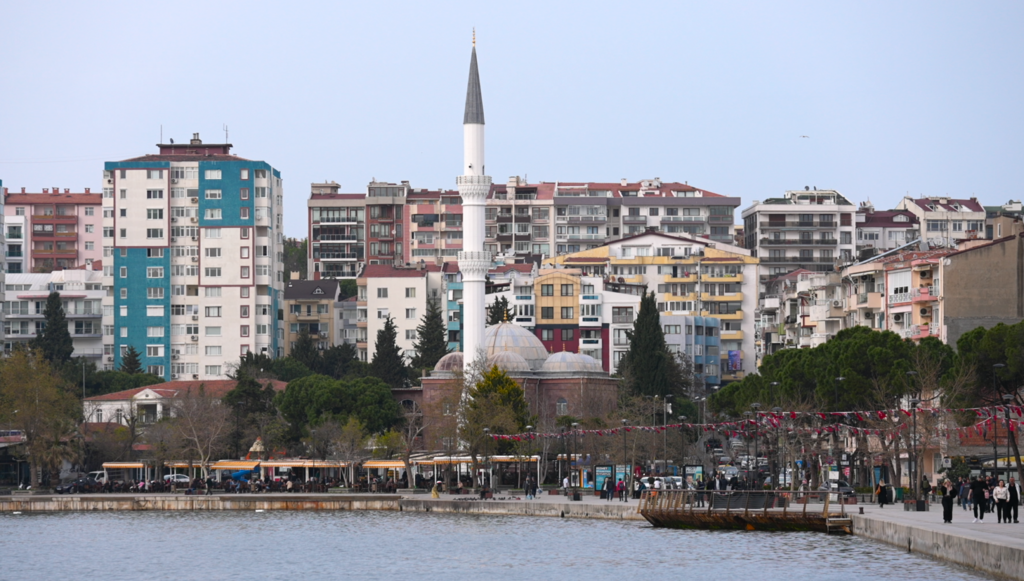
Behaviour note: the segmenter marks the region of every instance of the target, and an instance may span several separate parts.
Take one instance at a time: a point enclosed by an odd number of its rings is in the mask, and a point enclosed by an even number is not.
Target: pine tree
[[[619,373],[623,378],[623,382],[627,392],[636,395],[661,395],[674,394],[680,391],[683,384],[682,369],[673,354],[668,350],[660,320],[654,293],[645,293],[641,301],[639,312],[632,330],[626,332],[631,345],[619,365]]]
[[[377,332],[375,349],[370,368],[371,375],[380,379],[392,389],[405,388],[407,381],[407,371],[404,360],[397,344],[397,331],[392,318],[388,316],[385,321],[384,327]]]
[[[41,334],[31,341],[30,348],[40,350],[44,358],[52,365],[59,366],[70,360],[74,349],[72,339],[68,327],[59,292],[51,292],[47,299],[44,312],[45,326]]]
[[[487,325],[493,325],[512,320],[514,314],[510,307],[508,299],[504,296],[496,298],[491,305],[487,307],[488,319]]]
[[[446,329],[438,299],[428,300],[427,310],[417,328],[417,340],[414,344],[417,353],[412,362],[412,368],[417,369],[432,369],[443,356],[449,353]]]
[[[490,399],[495,404],[508,413],[514,421],[517,429],[523,430],[530,422],[529,406],[525,398],[525,393],[517,381],[511,378],[502,370],[496,366],[492,366],[470,392],[472,400],[471,406],[478,406],[483,399]]]
[[[123,356],[119,371],[126,373],[131,375],[141,373],[142,369],[141,364],[141,360],[139,352],[133,346],[129,346]]]
[[[301,363],[311,370],[315,373],[321,373],[322,363],[322,356],[312,336],[307,332],[302,332],[297,339],[294,346],[290,349],[290,357]]]

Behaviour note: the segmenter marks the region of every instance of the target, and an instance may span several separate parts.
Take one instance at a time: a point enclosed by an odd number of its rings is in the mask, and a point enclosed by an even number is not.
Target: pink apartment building
[[[86,187],[83,193],[73,193],[68,189],[43,189],[41,193],[31,193],[22,188],[20,193],[12,193],[4,187],[4,217],[7,246],[7,272],[43,272],[78,267],[101,261],[103,254],[103,223],[102,196]]]

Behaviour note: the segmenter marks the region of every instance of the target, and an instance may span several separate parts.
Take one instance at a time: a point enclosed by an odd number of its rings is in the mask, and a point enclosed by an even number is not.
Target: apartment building
[[[408,224],[410,255],[413,263],[423,260],[427,262],[438,263],[445,261],[456,262],[458,253],[462,250],[463,228],[461,198],[457,190],[429,190],[419,189],[409,191],[406,198],[409,220]]]
[[[759,261],[759,273],[762,284],[773,278],[800,269],[816,272],[834,271],[837,265],[852,262],[855,256],[855,215],[858,208],[836,190],[807,189],[785,192],[783,197],[754,202],[742,212],[744,224],[745,245]]]
[[[708,385],[740,379],[753,370],[756,361],[754,343],[754,315],[758,299],[757,261],[748,250],[729,244],[692,236],[672,236],[655,231],[622,239],[594,249],[548,259],[545,264],[579,268],[589,276],[598,276],[605,279],[605,288],[616,292],[639,295],[646,291],[655,291],[663,322],[670,316],[709,317],[719,320],[720,346],[718,365],[704,364],[704,379]]]
[[[958,240],[982,238],[985,236],[986,211],[976,198],[957,199],[944,196],[931,198],[916,198],[904,197],[897,205],[896,209],[911,212],[919,219],[919,237],[934,246],[954,247]]]
[[[3,305],[4,321],[4,351],[8,352],[18,344],[23,344],[35,338],[45,327],[44,311],[50,292],[57,292],[61,295],[68,331],[71,336],[74,348],[73,357],[85,357],[98,364],[103,353],[102,324],[103,309],[102,302],[105,296],[102,271],[87,269],[59,270],[48,273],[8,273],[4,285]]]
[[[357,328],[360,332],[357,341],[358,357],[364,361],[371,361],[376,348],[377,334],[384,326],[389,316],[395,324],[397,335],[396,341],[404,356],[410,360],[415,354],[416,330],[426,309],[428,300],[437,300],[445,308],[442,266],[420,262],[414,267],[399,267],[383,264],[368,264],[357,280],[358,287],[357,306]],[[454,264],[447,267],[455,271]]]
[[[409,261],[408,225],[407,198],[410,188],[408,180],[398,184],[374,181],[369,184],[366,200],[366,239],[367,263],[373,265],[383,265],[402,266]]]
[[[826,342],[846,326],[845,296],[839,272],[813,272],[802,268],[770,280],[765,285],[766,291],[759,308],[757,322],[757,339],[758,365],[763,357],[787,348],[813,348]]]
[[[307,256],[309,279],[316,280],[334,278],[356,278],[365,264],[365,249],[366,193],[341,193],[337,182],[312,183],[310,197],[307,202],[308,220],[308,242]]]
[[[69,189],[45,188],[40,193],[31,193],[22,188],[20,193],[11,193],[4,187],[5,206],[5,217],[14,230],[9,233],[20,235],[7,250],[8,272],[45,272],[87,265],[102,258],[102,235],[101,195],[86,188],[83,193],[72,193]]]
[[[500,274],[510,275],[508,289],[487,295],[489,305],[501,298],[507,299],[515,315],[510,321],[531,331],[541,342],[549,353],[570,352],[589,356],[600,363],[605,372],[614,372],[622,355],[628,348],[627,330],[631,330],[639,307],[640,299],[639,295],[615,292],[606,289],[604,278],[588,276],[580,268],[545,268],[537,270],[530,265],[518,264],[497,268],[491,280],[501,280]]]
[[[204,144],[195,133],[188,144],[158,144],[158,153],[105,164],[103,201],[104,285],[112,291],[104,300],[104,362],[106,369],[119,367],[124,351],[131,345],[140,353],[145,371],[169,379],[223,379],[239,356],[251,351],[279,358],[283,353],[283,190],[280,172],[265,162],[247,159],[231,154],[232,144]]]
[[[919,232],[920,223],[916,215],[906,210],[876,211],[870,202],[861,202],[856,215],[856,246],[859,258],[867,258],[862,254],[880,253],[900,247],[920,237]]]
[[[990,240],[998,239],[1010,233],[1012,229],[1004,230],[1000,223],[1007,224],[1006,220],[1020,220],[1024,214],[1024,204],[1020,201],[1015,201],[1011,199],[1006,204],[991,206],[985,206],[986,216],[985,234],[984,238]]]
[[[283,344],[285,356],[289,355],[301,335],[309,333],[321,351],[342,342],[341,330],[343,318],[341,304],[338,300],[339,294],[339,284],[337,280],[320,280],[316,281],[295,280],[287,282],[284,290],[285,320],[285,340]]]

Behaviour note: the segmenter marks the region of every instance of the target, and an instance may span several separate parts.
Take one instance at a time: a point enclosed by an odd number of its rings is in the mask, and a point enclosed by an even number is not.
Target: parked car
[[[819,486],[819,491],[826,491],[835,492],[837,491],[845,497],[852,497],[855,493],[854,489],[846,481],[831,481],[827,484],[823,483]]]
[[[100,490],[101,484],[94,479],[89,477],[81,477],[69,483],[57,486],[54,490],[59,494],[71,494],[92,492],[96,492]]]
[[[170,474],[164,475],[164,480],[165,484],[188,485],[191,481],[189,477],[184,474],[176,473],[174,474]]]
[[[105,471],[93,471],[88,473],[87,477],[95,480],[101,484],[106,484],[106,475]]]

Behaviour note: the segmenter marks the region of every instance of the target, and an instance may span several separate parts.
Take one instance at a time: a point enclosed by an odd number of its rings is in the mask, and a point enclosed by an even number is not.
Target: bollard
[[[864,507],[862,506],[860,507],[859,508],[859,514],[863,515],[864,513]]]

